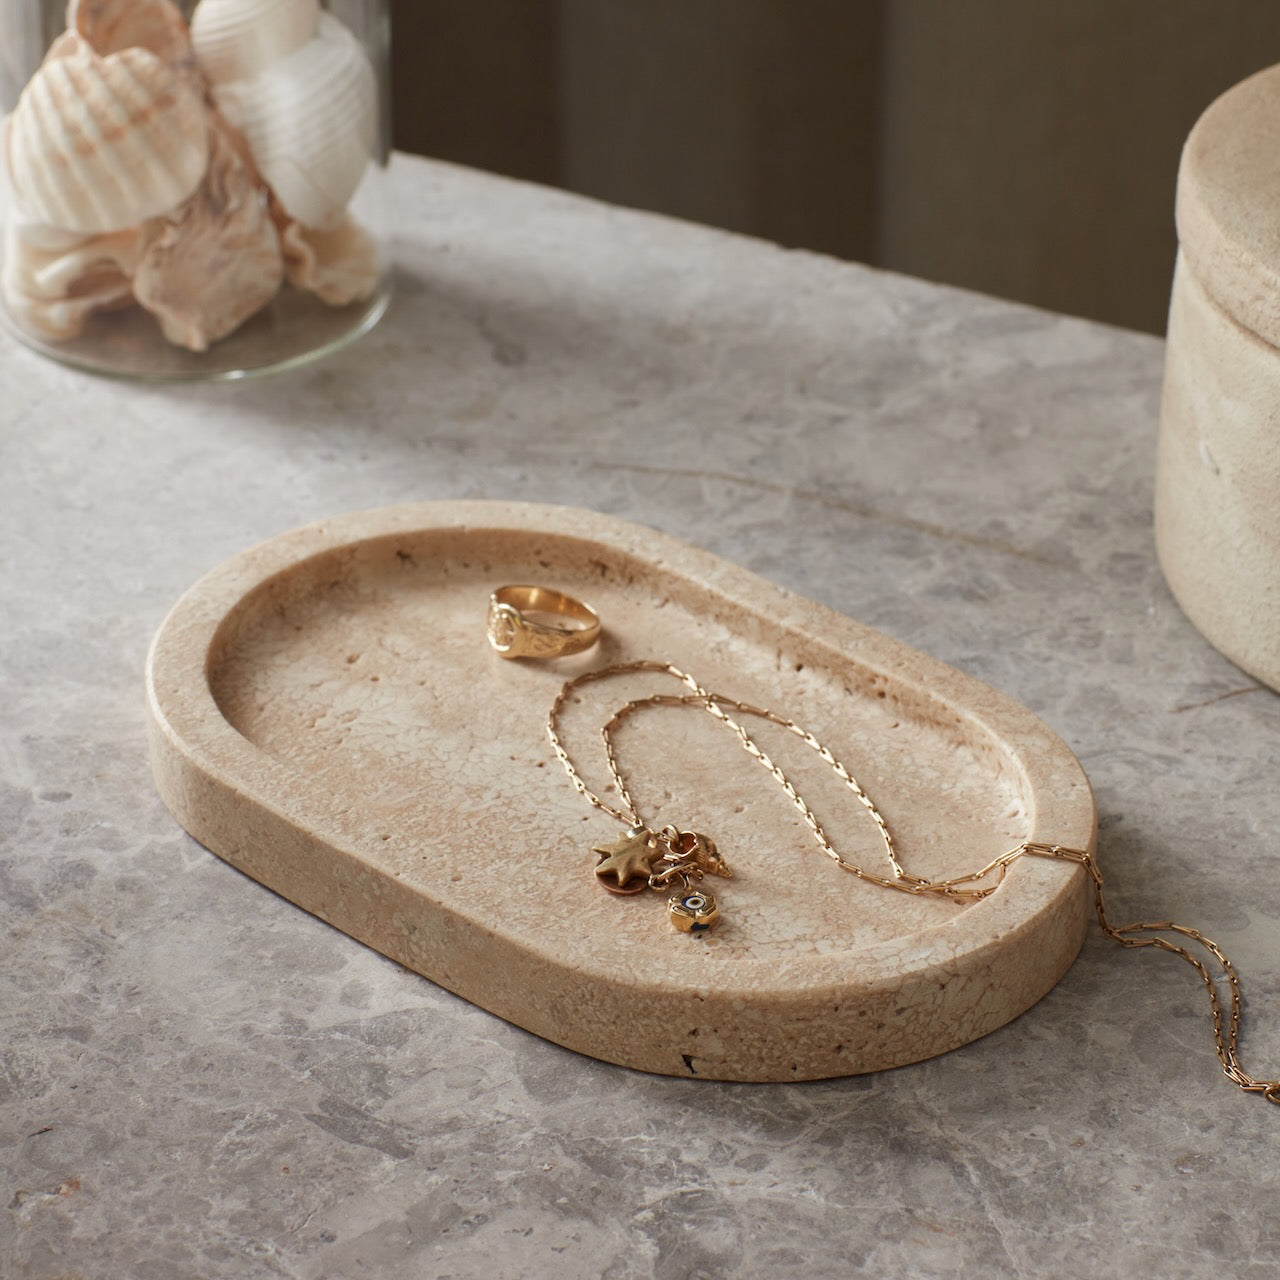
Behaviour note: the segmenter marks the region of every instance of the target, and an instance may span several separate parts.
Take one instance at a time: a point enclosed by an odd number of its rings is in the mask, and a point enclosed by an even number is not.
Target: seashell
[[[191,38],[200,68],[208,81],[215,85],[255,77],[306,43],[316,34],[320,18],[319,0],[201,0],[191,18]]]
[[[338,20],[322,12],[316,36],[256,78],[213,86],[213,96],[220,112],[245,135],[258,170],[290,217],[309,227],[332,229],[340,225],[346,206],[362,178],[375,144],[378,102],[376,78],[362,45]]]
[[[379,254],[373,238],[349,214],[332,230],[310,229],[295,221],[289,221],[280,227],[280,241],[284,256],[287,279],[296,287],[313,293],[330,306],[344,306],[352,302],[368,300],[376,290],[380,276]]]
[[[46,61],[25,88],[11,116],[5,139],[7,165],[16,205],[29,220],[89,235],[122,229],[169,210],[192,193],[204,170],[209,155],[205,105],[189,83],[145,49],[130,48],[99,58],[79,36],[69,53]]]
[[[82,51],[85,43],[78,33],[72,30],[65,30],[56,37],[50,45],[42,62],[46,63],[64,57],[72,56],[76,53]]]
[[[156,315],[169,342],[200,352],[238,327],[273,298],[283,281],[284,263],[267,196],[240,137],[214,113],[210,112],[210,164],[200,187],[177,209],[160,220],[133,277],[133,293],[138,303]]]
[[[14,321],[24,329],[48,340],[61,341],[79,336],[93,312],[125,306],[132,302],[130,280],[146,236],[141,227],[93,237],[81,237],[12,219],[5,230],[4,270],[0,282],[0,292]]]
[[[173,0],[70,0],[66,19],[68,30],[78,33],[98,55],[104,56],[131,47],[140,47],[152,53],[165,63],[176,66],[189,64],[193,56],[190,38],[181,12]]]

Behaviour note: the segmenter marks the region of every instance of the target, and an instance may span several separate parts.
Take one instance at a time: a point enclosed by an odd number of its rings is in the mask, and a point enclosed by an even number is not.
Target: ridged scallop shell
[[[322,12],[316,37],[259,76],[213,87],[215,101],[222,114],[245,135],[259,171],[289,215],[308,227],[333,228],[341,222],[346,206],[361,181],[375,144],[378,103],[376,78],[362,45],[339,21]]]
[[[192,15],[191,38],[201,70],[210,83],[215,85],[254,77],[302,46],[316,34],[320,19],[319,0],[201,0]]]
[[[208,156],[206,109],[193,87],[148,50],[133,47],[99,58],[80,37],[67,37],[78,44],[69,54],[46,61],[24,90],[12,114],[6,134],[7,166],[16,204],[31,221],[92,235],[122,229],[171,209],[192,193],[204,171]]]

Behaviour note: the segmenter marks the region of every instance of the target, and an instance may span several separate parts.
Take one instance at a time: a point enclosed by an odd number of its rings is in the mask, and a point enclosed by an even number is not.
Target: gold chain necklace
[[[1238,975],[1222,949],[1199,930],[1165,920],[1112,925],[1106,913],[1101,871],[1090,851],[1026,840],[972,873],[936,881],[909,873],[899,861],[888,825],[862,786],[830,749],[798,723],[770,710],[704,689],[693,677],[670,663],[640,660],[591,671],[568,680],[556,696],[546,720],[549,740],[573,787],[592,805],[628,828],[613,845],[595,845],[597,881],[612,892],[626,894],[677,889],[668,902],[669,918],[677,928],[690,933],[706,932],[720,917],[714,896],[699,886],[706,874],[729,877],[733,874],[709,837],[669,825],[656,830],[644,822],[619,765],[613,733],[625,719],[648,707],[684,705],[703,710],[734,732],[746,752],[771,774],[801,815],[823,852],[845,871],[875,885],[900,892],[974,902],[997,891],[1010,865],[1028,855],[1082,865],[1092,882],[1095,913],[1102,932],[1126,948],[1154,947],[1181,957],[1197,971],[1208,993],[1217,1057],[1227,1077],[1242,1089],[1280,1105],[1280,1081],[1255,1078],[1242,1067],[1238,1055],[1243,998]],[[753,739],[732,713],[766,720],[793,734],[814,751],[868,812],[877,827],[892,872],[889,876],[876,874],[838,853],[815,814],[785,773]],[[614,712],[601,729],[607,768],[623,808],[611,805],[590,789],[564,747],[560,731],[560,715],[570,696],[587,684],[635,673],[655,673],[679,680],[689,692],[681,694],[655,694],[631,700]],[[1202,957],[1163,934],[1172,934],[1199,946],[1216,963],[1231,992],[1226,1013],[1211,970]]]

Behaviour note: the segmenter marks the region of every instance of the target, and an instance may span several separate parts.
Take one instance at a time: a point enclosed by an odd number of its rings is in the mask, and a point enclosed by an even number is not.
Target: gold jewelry
[[[506,585],[490,594],[486,624],[486,634],[489,644],[505,659],[521,658],[548,659],[579,653],[591,647],[598,640],[601,630],[600,618],[591,607],[569,595],[543,587],[527,585]]]
[[[596,868],[597,882],[613,893],[631,895],[649,888],[662,891],[677,890],[668,900],[668,915],[674,927],[686,932],[703,933],[720,919],[715,896],[704,890],[691,895],[692,886],[709,874],[731,879],[733,872],[709,837],[669,825],[655,831],[643,821],[620,772],[610,736],[611,720],[603,731],[610,772],[626,811],[615,808],[590,791],[562,745],[558,730],[559,713],[575,689],[601,679],[632,672],[656,672],[675,676],[693,690],[697,701],[709,697],[692,678],[669,664],[639,661],[588,672],[565,682],[548,715],[547,730],[552,747],[576,789],[594,806],[626,825],[627,831],[612,845],[595,845],[591,851],[599,855]]]
[[[618,891],[629,894],[679,885],[679,891],[668,900],[668,917],[678,930],[699,934],[714,926],[720,915],[714,897],[694,884],[708,874],[733,875],[709,838],[668,825],[656,832],[642,821],[618,763],[612,732],[625,718],[647,707],[685,705],[704,710],[734,732],[749,755],[768,770],[801,814],[819,846],[842,869],[877,886],[915,895],[934,895],[969,902],[988,897],[998,889],[1011,865],[1024,856],[1045,857],[1082,866],[1091,881],[1096,917],[1102,932],[1125,948],[1154,947],[1181,957],[1198,972],[1209,997],[1216,1054],[1226,1076],[1243,1090],[1280,1105],[1280,1080],[1259,1079],[1243,1069],[1238,1054],[1243,999],[1238,974],[1222,949],[1201,931],[1169,921],[1145,921],[1115,927],[1106,914],[1102,876],[1093,853],[1056,844],[1024,841],[972,873],[937,881],[911,874],[900,863],[886,821],[856,779],[823,743],[799,724],[772,711],[706,690],[690,675],[668,663],[637,660],[586,673],[566,681],[553,703],[547,718],[547,735],[574,788],[596,808],[627,824],[627,833],[612,846],[596,846],[598,880],[615,875]],[[835,849],[812,810],[785,774],[727,709],[767,720],[791,732],[817,753],[868,811],[877,826],[892,874],[877,874],[848,860]],[[655,694],[629,701],[611,715],[601,730],[609,773],[624,809],[616,808],[591,791],[564,748],[559,731],[559,715],[570,696],[585,684],[633,673],[659,673],[679,680],[690,692],[683,694]],[[1226,1014],[1211,970],[1205,960],[1167,933],[1197,945],[1215,962],[1231,993]]]

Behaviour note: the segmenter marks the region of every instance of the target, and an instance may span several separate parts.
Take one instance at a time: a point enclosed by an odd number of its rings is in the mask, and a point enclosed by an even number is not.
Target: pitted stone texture
[[[975,903],[898,893],[853,876],[825,857],[781,786],[760,771],[735,734],[698,707],[653,707],[614,735],[615,754],[645,824],[715,831],[737,864],[723,925],[696,943],[673,935],[656,894],[626,906],[599,892],[589,849],[619,823],[589,808],[561,771],[546,738],[547,711],[567,677],[640,661],[676,664],[706,688],[795,717],[859,774],[896,836],[898,855],[914,874],[937,880],[973,875],[1025,841],[1090,848],[1096,816],[1087,781],[1065,746],[1040,721],[999,693],[900,644],[657,532],[573,507],[464,502],[407,505],[325,521],[255,548],[207,576],[188,592],[158,633],[147,670],[154,767],[162,795],[186,828],[214,851],[304,908],[487,1009],[558,1043],[628,1067],[707,1079],[804,1080],[899,1066],[977,1039],[1039,1000],[1078,952],[1091,903],[1082,866],[1032,857],[1013,866],[998,891]],[[540,575],[556,590],[591,600],[608,628],[594,651],[557,664],[503,662],[483,639],[484,609],[494,582]],[[891,870],[874,821],[818,754],[781,727],[750,716],[749,731],[817,811],[849,861],[885,878]],[[612,796],[600,728],[632,698],[688,691],[670,673],[642,671],[580,685],[560,716],[560,735],[594,789]]]

